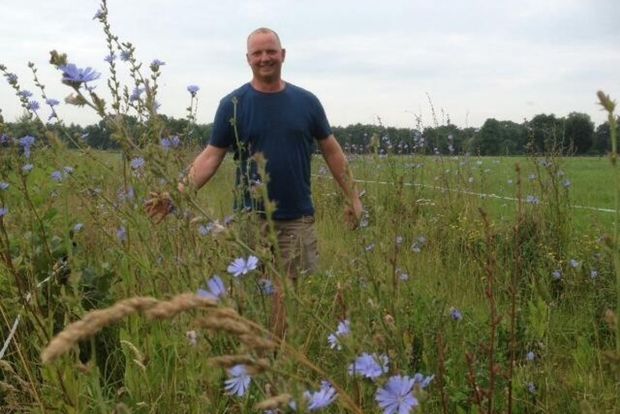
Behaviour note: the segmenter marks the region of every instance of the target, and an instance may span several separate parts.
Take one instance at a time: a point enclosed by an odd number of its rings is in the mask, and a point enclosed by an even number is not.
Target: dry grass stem
[[[79,342],[88,338],[98,333],[101,329],[118,321],[134,313],[148,309],[159,303],[156,299],[149,297],[136,297],[123,300],[108,308],[93,311],[86,314],[81,320],[71,323],[61,332],[53,338],[41,354],[42,363],[47,363],[51,362],[68,351]]]
[[[216,307],[218,303],[213,300],[200,297],[192,293],[185,293],[176,296],[171,299],[172,300],[160,302],[145,312],[147,317],[153,319],[168,319],[173,317],[180,313],[193,309],[201,307]]]
[[[291,401],[292,397],[290,394],[281,394],[262,401],[256,404],[254,408],[258,411],[274,410],[279,408],[284,407]]]
[[[267,351],[275,349],[278,345],[276,343],[270,340],[266,339],[253,335],[240,335],[239,340],[249,347],[257,351]]]
[[[203,318],[198,319],[196,323],[198,327],[205,328],[213,330],[220,330],[228,332],[237,335],[251,335],[251,330],[246,324],[239,320],[235,320],[228,318],[219,318],[214,315],[210,315]]]
[[[257,369],[263,370],[268,369],[270,365],[268,359],[257,359],[249,355],[224,355],[222,356],[214,357],[209,359],[209,363],[210,362],[217,366],[224,368],[230,368],[236,365],[246,365],[248,371],[253,367]]]

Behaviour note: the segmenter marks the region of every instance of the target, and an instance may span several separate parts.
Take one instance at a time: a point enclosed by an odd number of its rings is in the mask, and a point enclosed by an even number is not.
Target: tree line
[[[540,114],[521,123],[488,118],[480,128],[460,128],[450,123],[431,127],[407,128],[388,127],[375,124],[356,124],[343,127],[333,127],[334,134],[346,152],[362,154],[370,153],[389,154],[462,154],[466,153],[480,155],[520,155],[528,153],[560,153],[566,155],[603,155],[611,149],[609,122],[595,126],[588,114],[573,112],[565,117],[558,117],[554,115]],[[54,132],[70,146],[74,146],[77,140],[94,148],[109,150],[119,149],[120,145],[103,120],[96,124],[84,126],[73,124],[46,125],[45,128]],[[209,140],[212,124],[196,124],[187,119],[181,119],[160,115],[164,128],[161,133],[161,139],[177,135],[185,146],[205,146]],[[41,131],[43,126],[40,121],[24,116],[15,123],[4,123],[4,134],[15,137],[27,135],[36,135],[36,131]],[[146,126],[135,117],[127,116],[127,123],[130,133],[140,136]]]

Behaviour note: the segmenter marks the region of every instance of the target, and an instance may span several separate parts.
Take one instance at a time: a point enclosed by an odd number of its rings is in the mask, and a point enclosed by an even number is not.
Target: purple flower
[[[130,167],[134,170],[136,170],[144,167],[145,163],[145,160],[141,157],[135,157],[137,158],[133,158],[130,162]]]
[[[536,205],[540,204],[540,201],[538,197],[532,195],[528,195],[526,198],[526,202],[529,204]]]
[[[462,314],[460,310],[456,308],[451,308],[450,313],[450,317],[455,321],[461,321],[463,318]]]
[[[141,95],[145,90],[145,88],[134,87],[132,93],[129,98],[131,100],[129,101],[134,101],[139,100]]]
[[[308,410],[311,412],[320,410],[328,406],[334,402],[337,397],[336,391],[334,387],[325,380],[322,384],[320,389],[316,392],[305,391],[303,394],[308,403]]]
[[[59,171],[54,171],[51,173],[51,177],[53,181],[57,182],[61,182],[63,178],[62,173]]]
[[[30,100],[26,106],[26,108],[34,112],[38,111],[40,109],[40,105],[38,101],[34,100]]]
[[[30,158],[31,150],[32,145],[34,145],[35,139],[33,136],[27,135],[23,137],[18,140],[19,145],[23,147],[24,155],[27,159]]]
[[[99,9],[95,14],[93,18],[93,20],[100,20],[104,18],[105,17],[105,13],[103,9]]]
[[[60,102],[58,100],[50,98],[46,99],[46,104],[52,107],[59,105]]]
[[[131,52],[126,50],[122,50],[120,54],[120,59],[125,62],[130,60],[131,56]]]
[[[534,361],[536,359],[536,355],[533,351],[529,351],[526,355],[526,360],[529,361]]]
[[[578,268],[580,266],[580,262],[574,259],[572,259],[569,261],[569,265],[574,269]]]
[[[63,169],[64,173],[69,175],[74,173],[74,168],[69,166],[65,166]]]
[[[555,270],[552,272],[552,276],[554,280],[560,280],[562,277],[562,272],[559,270]]]
[[[158,59],[155,59],[151,62],[150,67],[153,72],[154,72],[158,71],[160,66],[166,65],[164,64],[166,63]]]
[[[189,93],[190,93],[193,98],[194,96],[195,98],[196,94],[200,88],[196,85],[190,85],[186,87]]]
[[[206,236],[213,230],[214,226],[212,223],[208,223],[210,224],[204,225],[201,224],[198,228],[198,232],[202,237]]]
[[[22,90],[17,93],[21,98],[25,98],[26,99],[32,96],[32,92],[31,92],[27,90]]]
[[[219,276],[215,275],[207,283],[208,290],[202,289],[198,289],[197,295],[200,297],[217,301],[221,298],[225,296],[227,291],[225,286],[222,280]]]
[[[239,397],[245,395],[248,390],[251,381],[251,377],[247,373],[247,371],[244,365],[236,365],[228,370],[229,379],[225,381],[225,388],[226,392],[230,395],[235,395]]]
[[[85,224],[80,223],[76,223],[73,228],[73,230],[75,233],[79,232],[83,229],[84,225]]]
[[[336,331],[328,336],[328,342],[331,349],[341,350],[342,348],[338,338],[344,336],[348,336],[350,333],[350,321],[345,319],[339,322]]]
[[[116,234],[118,240],[122,242],[128,241],[127,240],[127,234],[126,230],[122,225],[121,227],[117,229]]]
[[[418,385],[423,389],[427,388],[433,380],[434,379],[434,375],[426,376],[420,373],[416,373],[413,378],[414,382],[414,386]]]
[[[596,270],[591,270],[590,275],[591,279],[596,279],[598,276],[598,271]]]
[[[180,138],[176,135],[173,136],[161,139],[161,145],[164,150],[174,149],[179,147],[181,143]]]
[[[269,296],[273,294],[274,292],[274,288],[273,283],[270,279],[263,278],[258,281],[260,292],[264,295]]]
[[[244,275],[256,269],[259,261],[257,257],[253,256],[249,256],[246,261],[243,257],[236,258],[228,267],[227,271],[235,277],[239,277],[240,275]]]
[[[104,57],[104,61],[108,63],[111,63],[115,61],[117,57],[116,56],[114,53],[112,53]]]
[[[5,76],[9,84],[13,84],[17,83],[18,79],[18,77],[16,74],[12,73],[6,73]]]
[[[96,80],[100,77],[100,73],[96,72],[91,67],[83,68],[85,69],[79,68],[74,64],[69,64],[58,67],[63,73],[63,82],[72,86],[78,86],[83,83],[85,83]]]
[[[387,355],[381,355],[364,353],[356,359],[354,363],[349,366],[348,371],[350,375],[361,375],[372,380],[377,378],[388,371],[388,365],[389,361]]]
[[[563,187],[567,189],[571,187],[572,184],[570,180],[569,179],[565,179],[562,183]]]
[[[22,166],[22,171],[23,173],[27,173],[31,172],[33,168],[33,164],[26,164]]]
[[[397,375],[390,377],[384,387],[379,389],[375,395],[375,399],[382,410],[384,414],[406,414],[419,405],[418,400],[414,397],[413,392],[414,380],[406,376]]]
[[[10,186],[9,183],[5,182],[0,182],[0,190],[2,191],[6,191],[9,187]]]
[[[0,218],[4,217],[7,213],[8,215],[8,208],[4,207],[0,207]]]
[[[527,385],[528,392],[533,395],[537,394],[537,390],[536,386],[533,382],[529,382]]]

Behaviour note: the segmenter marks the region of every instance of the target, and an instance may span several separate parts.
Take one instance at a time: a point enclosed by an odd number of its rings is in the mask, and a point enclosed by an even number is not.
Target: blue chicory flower
[[[258,283],[260,291],[263,295],[269,296],[273,294],[274,292],[274,286],[272,281],[268,279],[264,278],[263,278],[258,281]]]
[[[31,172],[34,166],[32,165],[34,164],[26,164],[22,166],[22,172],[27,174],[27,173]]]
[[[463,316],[460,310],[456,308],[451,308],[450,313],[450,317],[455,321],[461,321],[463,318]]]
[[[59,105],[61,103],[57,100],[52,98],[48,98],[47,100],[46,98],[46,104],[52,107]]]
[[[13,84],[17,83],[18,79],[18,76],[14,73],[6,73],[5,76],[9,84]]]
[[[408,414],[420,404],[413,394],[414,379],[405,376],[397,375],[389,378],[385,386],[379,389],[375,395],[375,399],[382,410],[384,414]]]
[[[61,182],[63,178],[62,173],[59,171],[54,171],[51,173],[51,177],[53,181],[57,182]]]
[[[122,50],[120,54],[120,59],[125,62],[130,60],[131,56],[131,52],[126,50]]]
[[[195,98],[196,94],[200,88],[196,85],[190,85],[186,87],[189,93],[190,93],[193,98],[194,96]]]
[[[374,380],[383,374],[388,372],[389,359],[386,355],[382,355],[363,353],[349,366],[348,371],[350,375],[359,375]]]
[[[7,215],[8,213],[8,208],[4,207],[0,207],[0,218],[1,218]]]
[[[248,390],[252,378],[248,375],[246,367],[243,365],[236,365],[228,370],[229,379],[225,381],[225,388],[226,392],[230,395],[234,395],[240,397],[246,394]]]
[[[207,282],[207,290],[203,289],[198,289],[197,295],[200,297],[217,301],[221,298],[225,296],[227,291],[225,286],[221,278],[217,274]]]
[[[227,271],[235,277],[240,277],[238,276],[244,275],[256,269],[259,261],[257,257],[253,256],[249,256],[246,261],[243,257],[237,258],[228,266]]]
[[[562,274],[561,270],[557,269],[552,272],[552,276],[554,280],[560,280],[562,278]]]
[[[536,355],[533,351],[529,351],[526,355],[526,360],[529,361],[534,361],[536,359]]]
[[[130,162],[130,167],[134,170],[140,169],[140,168],[144,167],[145,163],[145,160],[141,157],[135,157],[137,158],[133,158]]]
[[[2,191],[6,191],[9,187],[10,186],[9,183],[5,182],[0,182],[0,190]]]
[[[112,53],[104,57],[104,61],[108,63],[111,63],[115,61],[117,57],[114,53]]]
[[[76,223],[73,228],[73,230],[75,233],[79,232],[84,228],[84,224],[82,223]]]
[[[27,90],[20,90],[17,94],[22,98],[26,99],[32,96],[33,95],[32,92],[31,92]]]
[[[63,73],[63,82],[73,86],[78,86],[83,83],[85,83],[96,80],[100,77],[100,73],[96,72],[91,67],[83,68],[85,69],[79,68],[74,64],[69,64],[58,67]]]
[[[40,105],[38,101],[34,100],[30,100],[26,106],[27,109],[32,111],[35,112],[39,110],[40,109]]]
[[[320,390],[315,392],[305,391],[303,395],[307,401],[308,405],[308,410],[311,412],[320,410],[330,405],[335,401],[337,397],[337,393],[334,387],[326,381],[324,381],[321,386]]]
[[[327,339],[331,349],[341,350],[342,346],[339,341],[338,337],[348,336],[350,333],[350,321],[345,319],[339,322],[337,328],[335,332],[329,335]]]
[[[117,229],[116,234],[118,240],[122,242],[128,241],[127,240],[127,233],[125,227],[121,226],[121,227]]]

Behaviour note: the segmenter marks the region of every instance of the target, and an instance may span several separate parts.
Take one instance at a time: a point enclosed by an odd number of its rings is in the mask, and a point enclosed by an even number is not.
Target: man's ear
[[[286,49],[282,48],[282,61],[284,62],[286,55]]]

